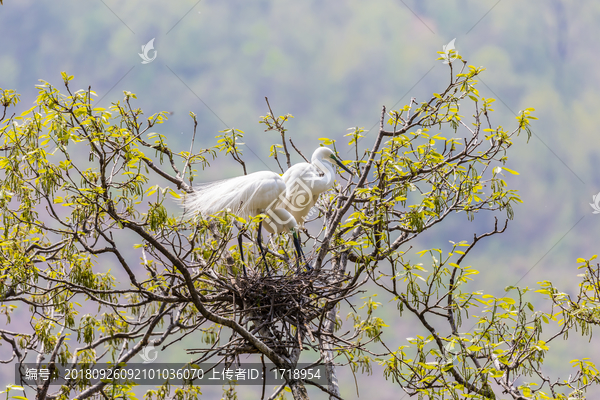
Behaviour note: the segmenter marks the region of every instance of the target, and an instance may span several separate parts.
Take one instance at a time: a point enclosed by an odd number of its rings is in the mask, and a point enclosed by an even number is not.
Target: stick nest
[[[235,319],[242,322],[247,329],[267,345],[284,354],[289,355],[289,349],[303,347],[304,338],[311,339],[309,345],[319,337],[324,320],[328,311],[349,294],[359,285],[351,282],[353,278],[346,276],[337,276],[330,271],[318,271],[312,270],[301,274],[266,276],[256,275],[238,278],[234,292],[230,293],[233,298],[231,312],[235,315]],[[239,336],[237,340],[230,340],[228,354],[232,351],[237,354],[258,352],[253,346]]]

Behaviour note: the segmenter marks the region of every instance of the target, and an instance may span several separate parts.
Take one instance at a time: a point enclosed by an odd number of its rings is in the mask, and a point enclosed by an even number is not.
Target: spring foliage
[[[44,363],[131,363],[149,342],[162,350],[181,344],[180,339],[193,334],[203,349],[195,349],[196,362],[211,360],[217,352],[231,362],[241,354],[259,354],[280,367],[293,368],[304,352],[328,366],[329,386],[317,388],[341,399],[336,370],[345,365],[355,371],[369,372],[373,363],[383,364],[385,377],[418,398],[455,399],[565,399],[584,398],[586,388],[598,382],[598,371],[590,360],[571,360],[574,371],[567,379],[551,378],[543,369],[551,343],[574,331],[589,336],[598,319],[598,265],[579,259],[584,273],[577,298],[572,298],[547,281],[538,288],[507,287],[503,298],[464,289],[468,282],[478,279],[479,270],[466,264],[467,254],[482,240],[504,231],[519,197],[505,182],[504,174],[518,174],[508,164],[508,151],[521,131],[529,135],[532,108],[521,111],[509,129],[493,124],[493,99],[480,96],[476,78],[484,71],[458,59],[448,64],[451,82],[425,102],[414,99],[397,110],[382,109],[378,131],[370,136],[362,127],[350,128],[347,145],[326,137],[321,141],[341,153],[359,177],[345,179],[318,200],[303,245],[315,270],[300,280],[296,275],[289,239],[282,235],[273,240],[267,257],[277,274],[267,279],[252,241],[243,248],[253,276],[241,277],[241,257],[232,239],[239,228],[250,237],[260,216],[246,220],[223,211],[210,220],[182,218],[180,210],[169,210],[170,201],[191,192],[194,179],[218,155],[232,158],[246,169],[241,149],[244,132],[234,129],[222,132],[215,148],[174,151],[160,130],[168,115],[165,111],[145,117],[131,92],[107,108],[95,107],[92,89],[72,91],[71,76],[63,74],[63,90],[42,81],[34,107],[16,114],[19,97],[14,91],[0,89],[0,138],[2,145],[0,191],[0,309],[8,327],[0,329],[1,344],[13,349],[12,363],[30,362],[36,353]],[[472,220],[485,211],[507,220],[474,235],[471,241],[452,242],[449,252],[436,247],[409,253],[410,242],[457,212]],[[71,398],[77,393],[97,397],[132,396],[131,386],[72,382],[55,390],[45,385],[25,389],[24,396]],[[392,322],[382,319],[383,304],[374,296],[360,295],[366,284],[393,300],[384,306],[400,318],[411,313],[419,325],[414,336],[407,339],[386,335]],[[278,155],[290,165],[290,146],[300,154],[282,126],[292,115],[277,117],[270,111],[261,120],[269,130],[279,131],[282,143],[271,146],[271,155],[281,167]],[[173,389],[168,386],[147,392],[151,398],[194,398],[201,394],[196,385]],[[307,382],[289,381],[287,385],[294,398],[308,398]],[[534,309],[533,294],[555,305],[549,313]],[[340,302],[347,301],[353,306],[347,321],[340,315]],[[105,272],[99,265],[108,259],[114,268]],[[29,319],[30,326],[19,324],[16,315]],[[366,140],[374,140],[372,147],[362,147]],[[191,113],[195,138],[197,120]]]

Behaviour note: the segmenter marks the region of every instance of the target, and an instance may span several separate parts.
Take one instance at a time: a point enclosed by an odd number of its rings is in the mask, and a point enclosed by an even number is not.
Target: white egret
[[[258,215],[265,212],[268,218],[266,228],[271,233],[278,233],[286,229],[292,231],[298,259],[303,255],[297,235],[295,231],[296,223],[293,216],[283,210],[277,210],[273,208],[285,190],[285,182],[279,174],[269,171],[261,171],[247,175],[224,180],[207,183],[195,189],[193,193],[187,195],[184,200],[184,206],[187,212],[206,218],[219,212],[227,210],[240,217],[245,218]],[[261,240],[261,221],[258,228],[258,245],[269,274],[269,270]],[[246,271],[242,249],[242,237],[240,232],[238,242],[245,275]]]
[[[335,171],[333,165],[334,162],[347,172],[353,174],[340,160],[331,149],[324,147],[320,147],[313,152],[310,163],[299,163],[292,166],[284,173],[282,178],[285,183],[285,198],[277,207],[286,209],[294,218],[298,224],[303,225],[305,218],[318,199],[318,196],[332,187],[334,182]]]

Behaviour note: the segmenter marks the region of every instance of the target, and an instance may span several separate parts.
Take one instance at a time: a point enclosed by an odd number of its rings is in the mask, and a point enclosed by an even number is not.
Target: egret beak
[[[343,164],[340,159],[339,160],[336,156],[332,155],[333,160],[337,163],[337,165],[343,169],[347,172],[352,175],[355,175],[352,171]]]

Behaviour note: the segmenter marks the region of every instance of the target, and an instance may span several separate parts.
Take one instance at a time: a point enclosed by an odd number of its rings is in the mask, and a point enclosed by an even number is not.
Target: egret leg
[[[308,262],[304,254],[301,246],[299,246],[300,250],[301,256],[305,264],[305,267],[307,271],[311,271],[313,268]]]
[[[242,261],[244,277],[247,277],[247,272],[243,254],[242,238],[242,234],[240,231],[240,234],[238,236],[238,242],[240,253],[240,257]]]
[[[301,246],[300,240],[298,234],[294,231],[292,235],[293,237],[293,242],[296,250],[297,258],[297,263],[296,261],[298,274],[300,273],[300,262],[304,262],[306,270],[308,271],[312,270],[312,268],[307,262]]]
[[[262,221],[260,221],[258,226],[258,230],[257,243],[263,260],[267,271],[267,274],[270,275],[270,272],[268,264],[265,256],[266,252],[263,247],[262,244],[262,233],[261,235],[262,229]]]

